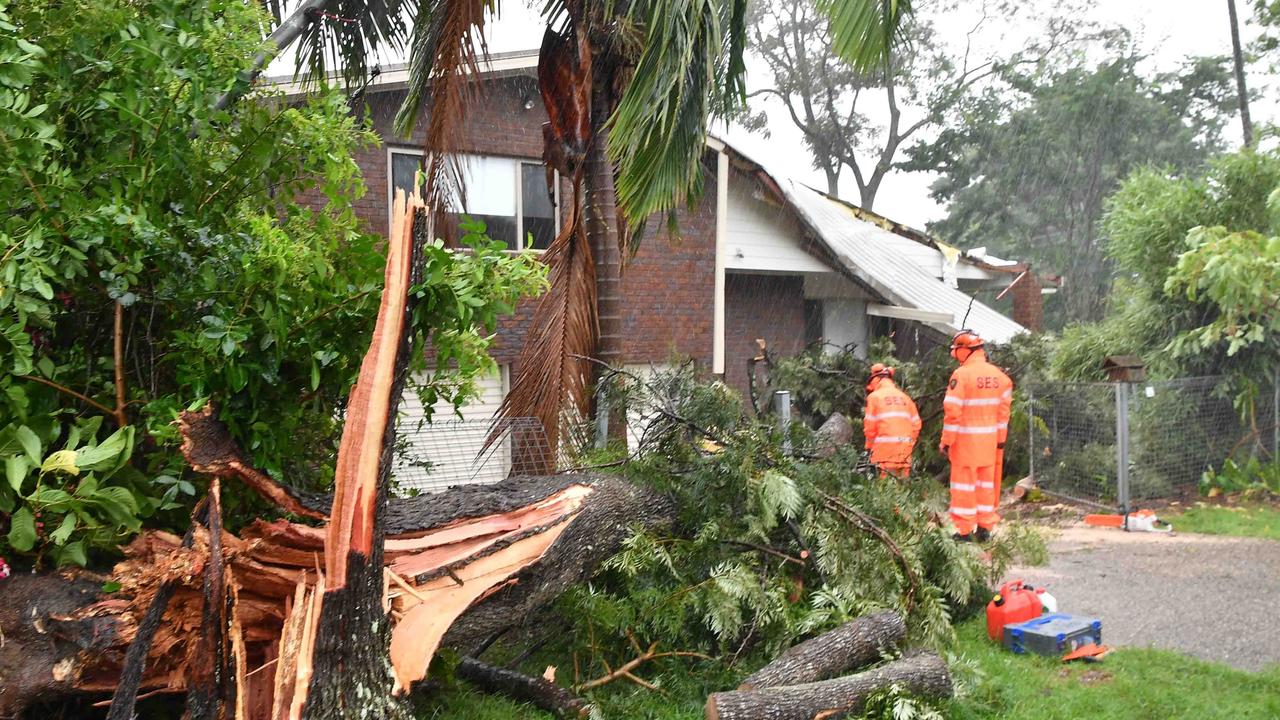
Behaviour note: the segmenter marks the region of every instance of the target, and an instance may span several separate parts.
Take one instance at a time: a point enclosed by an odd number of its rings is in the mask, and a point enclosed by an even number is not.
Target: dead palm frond
[[[589,407],[593,367],[580,358],[592,356],[598,334],[595,270],[589,243],[581,219],[579,202],[576,197],[570,220],[543,255],[549,267],[550,290],[540,298],[529,333],[517,361],[519,370],[497,414],[494,428],[486,442],[486,448],[500,436],[506,418],[536,417],[544,427],[550,451],[545,457],[533,459],[544,464],[540,472],[552,472],[559,449],[566,411],[577,411],[584,417]]]

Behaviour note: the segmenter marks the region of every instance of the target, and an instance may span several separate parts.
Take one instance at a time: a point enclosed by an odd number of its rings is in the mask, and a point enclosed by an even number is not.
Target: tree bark
[[[794,646],[739,684],[739,690],[757,690],[824,680],[873,663],[882,658],[885,651],[897,648],[906,637],[906,625],[896,612],[885,611],[858,618],[835,629]]]
[[[456,671],[457,677],[473,684],[488,692],[502,694],[522,702],[527,702],[564,720],[586,717],[590,714],[590,705],[580,697],[550,681],[490,665],[470,657],[463,657]]]
[[[1227,0],[1233,47],[1234,72],[1236,81],[1238,101],[1241,115],[1244,145],[1248,147],[1254,146],[1254,133],[1250,114],[1248,94],[1246,84],[1244,59],[1239,30],[1239,24],[1235,0]]]
[[[607,151],[607,123],[610,113],[611,75],[601,71],[594,80],[591,117],[592,137],[588,147],[585,169],[585,227],[595,265],[598,321],[599,331],[595,356],[602,364],[620,369],[624,363],[622,264],[614,170]],[[610,407],[609,438],[625,438],[625,408]],[[601,378],[600,367],[594,375]]]
[[[931,698],[949,697],[953,692],[952,681],[946,664],[938,655],[930,653],[897,660],[864,672],[832,680],[760,690],[722,692],[711,695],[705,709],[706,720],[813,720],[818,717],[826,720],[856,715],[864,710],[868,699],[876,693],[895,685],[914,695]]]

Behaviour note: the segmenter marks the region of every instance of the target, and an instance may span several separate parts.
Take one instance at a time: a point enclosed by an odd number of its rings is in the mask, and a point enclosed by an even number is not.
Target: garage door
[[[406,392],[401,405],[396,462],[393,473],[399,492],[436,492],[460,484],[496,482],[506,477],[511,468],[510,443],[505,438],[481,453],[493,418],[506,394],[509,384],[507,366],[502,366],[499,372],[477,379],[478,396],[462,408],[460,419],[451,404],[446,402],[436,403],[431,423],[424,422],[425,413],[415,392]]]

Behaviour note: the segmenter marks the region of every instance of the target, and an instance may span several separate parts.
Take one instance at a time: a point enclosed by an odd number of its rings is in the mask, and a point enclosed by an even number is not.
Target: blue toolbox
[[[1041,655],[1060,657],[1088,645],[1101,646],[1101,620],[1061,613],[1049,613],[1028,621],[1005,625],[1002,644],[1015,653],[1033,653]]]

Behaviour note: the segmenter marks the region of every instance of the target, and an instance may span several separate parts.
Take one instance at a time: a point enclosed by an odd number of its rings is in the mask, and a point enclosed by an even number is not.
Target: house
[[[780,354],[795,353],[816,340],[864,352],[871,338],[891,335],[905,353],[946,342],[963,325],[998,343],[1025,331],[1025,327],[973,298],[972,291],[1007,287],[1027,274],[1027,266],[963,252],[770,171],[724,142],[711,137],[704,152],[705,194],[691,207],[678,212],[678,235],[650,233],[624,269],[626,359],[641,371],[680,358],[691,358],[745,392],[749,359],[757,353],[757,338]],[[468,213],[485,221],[491,235],[516,247],[545,248],[562,221],[559,207],[551,201],[541,160],[544,111],[536,84],[537,51],[492,55],[482,67],[481,96],[466,121],[464,147],[468,168]],[[516,364],[534,304],[526,303],[500,324],[492,352],[502,371],[484,382],[479,399],[463,410],[463,424],[437,425],[414,432],[407,455],[425,456],[433,465],[426,470],[404,467],[398,477],[404,484],[431,490],[461,481],[501,478],[509,468],[511,450],[498,447],[490,457],[475,459],[484,437],[483,429],[520,369]],[[356,204],[356,211],[371,231],[387,232],[393,191],[412,187],[422,152],[425,118],[407,138],[394,133],[392,121],[405,95],[408,70],[394,66],[381,72],[364,90],[358,107],[384,142],[356,155],[370,192]],[[423,411],[411,398],[405,408],[407,422]],[[567,182],[555,189],[560,200],[570,197]],[[1039,303],[1039,293],[1021,293]]]

